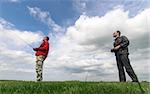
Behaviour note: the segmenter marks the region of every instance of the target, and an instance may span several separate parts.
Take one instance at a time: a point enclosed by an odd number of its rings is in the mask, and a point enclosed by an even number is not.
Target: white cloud
[[[7,1],[15,3],[21,2],[21,0],[7,0]]]
[[[87,6],[87,4],[88,0],[73,0],[73,5],[74,7],[79,13],[86,14]]]
[[[28,31],[21,31],[14,29],[0,29],[1,33],[0,31],[1,40],[0,40],[2,44],[0,45],[7,46],[9,48],[14,47],[12,48],[16,47],[14,48],[19,47],[21,47],[22,48],[26,46],[30,46],[27,44],[31,44],[31,45],[35,43],[35,42],[39,42],[42,36],[42,34],[40,32],[36,33],[35,33]],[[10,46],[11,45],[13,46]]]
[[[0,17],[0,29],[5,28],[10,28],[14,26],[13,24],[7,21]]]
[[[56,33],[57,32],[64,31],[64,28],[63,28],[57,24],[55,22],[51,17],[49,13],[50,12],[44,11],[43,12],[40,8],[36,7],[28,7],[30,6],[27,7],[31,15],[36,18],[40,19],[40,21],[42,21],[44,23],[50,27],[48,28],[52,28],[52,30]]]
[[[150,4],[149,0],[73,0],[73,5],[75,10],[81,14],[85,14],[89,16],[89,15],[91,16],[95,16],[97,15],[102,16],[108,12],[114,9],[123,8],[124,8],[124,9],[129,11],[129,16],[132,17],[136,16],[138,14],[146,8],[149,8],[149,4]]]

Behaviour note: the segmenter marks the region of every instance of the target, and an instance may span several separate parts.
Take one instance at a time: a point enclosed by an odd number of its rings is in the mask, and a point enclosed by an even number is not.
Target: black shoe
[[[38,79],[37,82],[40,82],[42,80]]]
[[[139,82],[135,80],[134,80],[131,82]]]

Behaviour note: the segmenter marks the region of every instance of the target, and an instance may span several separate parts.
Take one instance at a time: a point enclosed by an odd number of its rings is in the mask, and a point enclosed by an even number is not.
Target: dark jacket
[[[116,38],[114,43],[114,47],[118,46],[118,45],[122,46],[117,50],[115,52],[115,54],[129,54],[128,49],[129,41],[127,37],[126,36],[122,36],[117,38]]]

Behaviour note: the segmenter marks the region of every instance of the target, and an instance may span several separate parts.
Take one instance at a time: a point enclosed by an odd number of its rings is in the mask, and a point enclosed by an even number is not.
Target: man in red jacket
[[[42,81],[43,78],[42,77],[43,63],[47,56],[49,51],[49,44],[48,40],[49,42],[49,37],[47,36],[43,38],[43,41],[41,45],[39,46],[41,47],[35,48],[32,49],[37,52],[36,53],[35,56],[36,54],[36,72],[37,76],[35,77],[37,77],[37,81]]]

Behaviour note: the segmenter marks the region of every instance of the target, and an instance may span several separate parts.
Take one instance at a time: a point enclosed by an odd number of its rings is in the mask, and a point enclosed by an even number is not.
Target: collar
[[[117,37],[113,40],[117,40],[119,38],[121,38],[119,37],[121,36]]]

